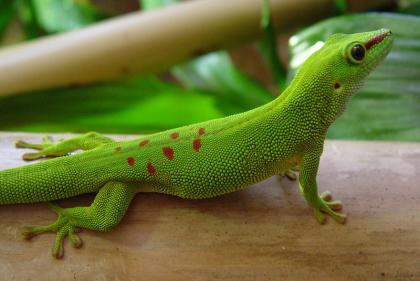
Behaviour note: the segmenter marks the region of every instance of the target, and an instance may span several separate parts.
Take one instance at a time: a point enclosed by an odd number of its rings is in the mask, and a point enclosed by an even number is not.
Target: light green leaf
[[[194,90],[186,90],[181,87],[164,82],[152,77],[141,78],[90,86],[74,87],[44,91],[23,95],[4,97],[0,97],[0,130],[14,131],[75,132],[84,132],[92,130],[108,133],[145,133],[154,132],[223,116],[227,114],[219,107],[216,98],[202,91]],[[239,105],[232,104],[230,110],[242,111]]]
[[[88,1],[76,0],[31,0],[35,12],[38,25],[43,28],[46,32],[51,33],[61,32],[73,30],[90,24],[104,18],[104,14]]]
[[[270,101],[272,97],[267,90],[258,83],[245,75],[234,66],[227,52],[223,51],[218,51],[207,54],[184,64],[174,67],[172,71],[176,78],[184,84],[187,88],[204,90],[216,96],[222,100],[227,104],[241,104],[242,110],[250,109]],[[231,114],[237,112],[226,110]]]
[[[242,111],[256,107],[269,101],[273,98],[269,92],[261,85],[246,75],[235,67],[226,51],[217,51],[201,56],[186,63],[173,67],[171,72],[183,85],[189,89],[196,89],[201,91],[205,91],[217,97],[220,101],[219,105],[229,114],[237,113],[238,107],[232,107],[231,105],[236,103],[241,105]],[[161,0],[157,1],[151,0],[141,0],[142,7],[147,9],[156,8],[181,1],[173,0]]]
[[[237,113],[237,108],[230,105],[237,103],[241,104],[243,110],[251,109],[269,101],[272,99],[271,94],[261,85],[247,76],[234,66],[227,51],[219,51],[206,54],[183,64],[175,66],[171,70],[172,74],[188,89],[197,89],[201,91],[205,91],[217,97],[221,102],[218,104],[223,107],[225,112],[229,114]],[[179,0],[140,0],[141,4],[144,9],[152,9],[179,2]],[[269,14],[269,8],[267,9]]]
[[[417,15],[420,15],[420,0],[400,0],[396,2],[398,2],[399,12],[402,13]]]
[[[151,76],[103,84],[64,88],[38,92],[25,95],[5,97],[0,98],[0,130],[35,131],[58,131],[83,132],[93,130],[108,133],[149,133],[220,117],[239,112],[255,107],[272,99],[271,94],[260,85],[235,68],[226,52],[215,52],[201,57],[191,62],[175,68],[174,73],[187,86],[183,87],[163,81]]]
[[[139,0],[141,8],[144,10],[150,10],[174,4],[180,2],[179,0]]]
[[[339,14],[344,14],[347,10],[347,0],[335,0],[335,5],[336,9]]]
[[[34,6],[32,0],[20,0],[16,1],[17,5],[18,15],[19,20],[22,24],[22,26],[26,39],[33,39],[45,35],[45,31],[40,27],[38,23],[37,14]]]
[[[11,20],[12,20],[16,13],[16,11],[12,0],[2,0],[0,3],[0,39],[5,29]]]
[[[393,48],[384,62],[370,75],[363,88],[354,96],[345,113],[331,128],[328,135],[329,138],[350,139],[401,140],[408,141],[420,141],[420,21],[419,17],[390,14],[371,13],[365,14],[343,16],[323,21],[306,29],[292,37],[289,42],[291,54],[290,65],[290,77],[292,77],[296,69],[303,61],[313,51],[333,33],[351,33],[367,31],[382,28],[390,28],[396,37]]]
[[[277,36],[272,20],[271,15],[270,4],[269,0],[263,0],[261,26],[263,30],[263,37],[260,43],[260,48],[261,52],[271,71],[273,77],[279,87],[281,91],[285,89],[286,71],[281,64],[278,57],[277,50]]]

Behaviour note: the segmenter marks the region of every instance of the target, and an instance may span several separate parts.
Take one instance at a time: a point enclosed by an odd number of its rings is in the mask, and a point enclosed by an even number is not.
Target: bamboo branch
[[[132,73],[149,73],[158,71],[194,56],[213,50],[227,47],[257,38],[260,34],[261,0],[199,0],[185,2],[165,8],[144,13],[138,12],[119,17],[78,30],[64,34],[46,37],[35,41],[0,50],[0,95],[7,95],[28,91],[75,84],[82,84],[113,79]],[[272,14],[277,30],[281,31],[314,21],[328,15],[334,1],[330,0],[271,0]]]

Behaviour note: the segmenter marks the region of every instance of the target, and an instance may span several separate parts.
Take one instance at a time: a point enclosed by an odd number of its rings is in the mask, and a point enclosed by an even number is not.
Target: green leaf
[[[31,0],[37,23],[45,31],[48,33],[52,33],[63,32],[77,29],[105,18],[105,14],[103,13],[88,1],[76,0]]]
[[[71,87],[37,92],[24,95],[0,97],[0,130],[14,131],[75,132],[84,132],[92,130],[108,133],[149,133],[189,124],[210,119],[222,117],[227,114],[219,106],[215,97],[205,92],[196,90],[186,90],[179,86],[170,84],[152,77],[141,78],[81,87]],[[241,107],[236,104],[230,105],[231,110],[242,111]]]
[[[270,101],[272,97],[261,85],[249,78],[235,67],[225,51],[211,53],[188,63],[175,67],[173,71],[180,81],[184,82],[187,89],[158,79],[154,77],[147,77],[97,85],[56,89],[17,96],[5,97],[0,98],[0,109],[1,115],[0,130],[39,131],[61,131],[82,132],[92,130],[111,133],[145,133],[163,130],[192,123],[220,117],[249,109]],[[50,32],[67,30],[76,27],[76,23],[84,26],[87,22],[73,16],[74,21],[61,22],[62,25],[53,25],[56,19],[49,22],[42,19],[43,15],[32,11],[39,9],[44,11],[50,10],[64,11],[59,3],[54,3],[49,1],[33,0],[37,5],[46,5],[35,8],[29,5],[23,6],[30,11],[29,16],[29,23],[43,23],[43,27]]]
[[[19,18],[22,25],[25,36],[28,39],[33,39],[45,35],[45,31],[41,28],[38,22],[37,15],[35,8],[33,4],[32,0],[17,0],[17,6]]]
[[[272,74],[274,79],[281,90],[285,89],[286,74],[286,70],[282,66],[279,60],[277,52],[277,38],[275,29],[272,20],[269,0],[263,0],[262,13],[261,26],[263,30],[263,37],[260,43],[260,49],[262,54],[270,68]]]
[[[163,7],[164,6],[166,6],[174,4],[180,2],[179,0],[139,0],[141,8],[144,10],[150,10]]]
[[[339,14],[345,14],[347,10],[347,0],[335,0],[335,5],[336,9]]]
[[[219,101],[219,106],[223,108],[223,111],[229,114],[237,113],[238,107],[232,104],[240,104],[241,111],[250,109],[261,105],[269,101],[273,98],[269,91],[235,67],[226,51],[217,51],[201,56],[186,63],[176,66],[171,69],[172,73],[187,89],[204,91],[215,96]],[[141,3],[144,8],[148,9],[153,8],[157,8],[163,5],[171,4],[180,1],[174,0],[162,0],[158,1],[152,0],[142,0]]]
[[[189,63],[176,67],[174,71],[180,79],[185,83],[185,87],[162,81],[152,76],[101,84],[62,88],[36,92],[25,95],[0,97],[0,130],[18,131],[83,132],[93,130],[108,133],[146,133],[159,131],[188,124],[221,117],[234,113],[241,112],[271,100],[271,96],[267,90],[235,68],[226,52],[216,52],[201,57]]]
[[[332,127],[328,134],[328,138],[349,139],[400,140],[407,141],[420,141],[420,28],[420,17],[391,14],[370,13],[364,14],[343,16],[323,21],[306,29],[292,37],[289,42],[291,54],[290,67],[292,76],[296,69],[316,48],[317,42],[323,42],[333,33],[351,33],[367,31],[382,28],[390,28],[395,36],[394,46],[385,61],[370,75],[362,89],[354,96],[345,113]]]
[[[399,0],[398,3],[398,11],[401,13],[411,14],[416,15],[420,15],[420,0]]]
[[[0,37],[1,37],[5,29],[10,22],[14,17],[16,13],[15,7],[12,0],[2,0],[0,3]]]
[[[272,100],[271,94],[257,82],[249,78],[234,66],[227,52],[223,51],[219,51],[204,55],[187,63],[173,67],[173,73],[178,80],[185,86],[190,89],[197,89],[206,91],[221,99],[221,103],[229,106],[233,104],[240,104],[242,111],[253,108]],[[230,114],[237,113],[238,106],[231,109],[224,107],[226,112]]]

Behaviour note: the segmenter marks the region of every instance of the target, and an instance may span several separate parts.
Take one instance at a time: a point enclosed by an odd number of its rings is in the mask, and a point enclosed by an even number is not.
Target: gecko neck
[[[328,106],[327,101],[320,95],[316,93],[309,93],[304,91],[299,87],[291,87],[289,86],[280,96],[271,102],[270,107],[272,107],[271,114],[270,112],[266,113],[272,116],[269,119],[275,120],[275,124],[271,125],[280,130],[299,133],[306,138],[324,138],[329,127],[334,120],[330,117],[325,107]]]

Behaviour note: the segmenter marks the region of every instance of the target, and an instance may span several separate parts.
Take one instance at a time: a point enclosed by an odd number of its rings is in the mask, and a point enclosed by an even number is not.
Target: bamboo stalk
[[[35,41],[0,50],[0,95],[8,95],[28,91],[75,84],[82,84],[113,79],[132,73],[148,73],[155,72],[194,56],[210,51],[257,38],[260,34],[261,0],[200,0],[184,2],[165,8],[144,13],[139,12],[126,15],[96,24],[82,29],[64,34],[46,37]],[[278,31],[298,26],[327,16],[333,4],[333,0],[271,0],[273,18]]]

